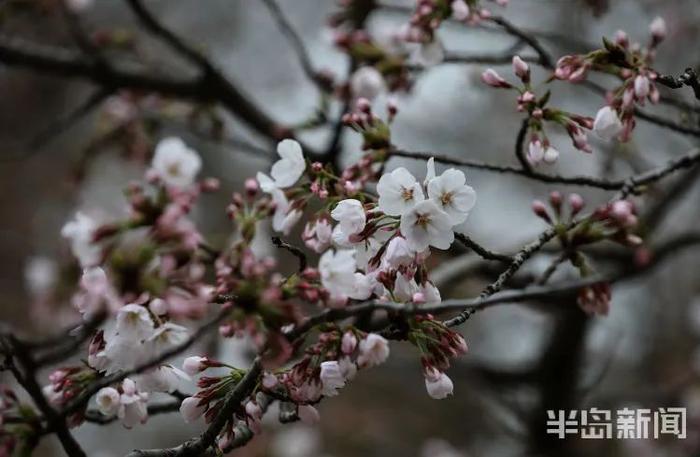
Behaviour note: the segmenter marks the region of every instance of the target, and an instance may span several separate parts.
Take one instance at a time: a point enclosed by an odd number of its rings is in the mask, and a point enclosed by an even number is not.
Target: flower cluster
[[[96,371],[88,367],[82,366],[66,367],[55,370],[49,376],[50,384],[44,386],[43,391],[44,395],[52,406],[58,409],[63,407],[83,392],[86,387],[94,381],[97,377]],[[68,426],[76,426],[84,421],[85,408],[84,408],[70,415],[67,419]]]
[[[568,212],[562,195],[558,192],[551,192],[549,200],[549,210],[544,202],[537,200],[532,205],[534,213],[556,229],[560,241],[565,250],[566,257],[577,270],[582,278],[588,277],[594,273],[594,269],[587,258],[579,249],[583,246],[606,240],[618,243],[628,247],[639,247],[642,243],[642,239],[634,233],[638,223],[635,204],[629,200],[617,200],[596,208],[591,216],[578,221],[574,220],[584,207],[585,203],[579,194],[570,194],[568,198]],[[583,287],[579,292],[578,304],[587,312],[603,315],[608,314],[611,295],[610,286],[606,282]],[[570,230],[564,230],[565,226],[575,226]]]
[[[453,393],[453,384],[451,380],[444,372],[449,368],[451,358],[467,353],[468,347],[462,336],[446,327],[430,315],[416,317],[409,322],[408,340],[418,348],[421,353],[421,362],[425,379],[426,390],[431,397],[437,399],[445,398]]]
[[[518,86],[508,82],[493,69],[488,69],[482,73],[481,79],[486,84],[495,88],[516,90],[519,94],[517,98],[517,110],[527,114],[527,127],[529,134],[528,148],[526,158],[533,167],[541,163],[551,164],[557,161],[560,152],[551,145],[544,127],[546,122],[563,127],[569,135],[575,148],[585,152],[593,152],[587,140],[586,130],[593,129],[594,119],[547,106],[551,96],[549,91],[540,97],[535,94],[531,79],[531,72],[528,64],[518,56],[514,56],[512,62],[513,72],[523,85]]]
[[[607,105],[598,111],[593,128],[596,134],[606,141],[618,138],[622,141],[628,141],[635,126],[634,112],[636,105],[644,105],[647,100],[653,103],[658,103],[660,95],[654,82],[659,75],[652,67],[657,47],[666,37],[666,26],[663,18],[657,18],[650,24],[650,39],[646,47],[636,43],[631,43],[625,31],[618,31],[613,41],[604,39],[604,48],[596,50],[584,55],[566,55],[558,61],[554,76],[558,79],[576,82],[585,80],[589,71],[597,71],[618,77],[622,84],[607,94]]]
[[[411,17],[410,24],[405,34],[408,41],[423,43],[435,41],[435,31],[445,20],[450,18],[473,26],[484,20],[492,17],[491,11],[483,7],[480,0],[419,0]],[[510,0],[490,0],[500,6],[506,6]]]

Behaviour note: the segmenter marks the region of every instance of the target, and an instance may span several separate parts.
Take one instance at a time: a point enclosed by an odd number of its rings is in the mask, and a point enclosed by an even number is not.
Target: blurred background
[[[448,373],[455,383],[455,396],[439,402],[427,397],[417,356],[407,344],[392,343],[392,356],[386,365],[363,373],[339,395],[320,404],[322,422],[314,429],[300,424],[281,426],[273,419],[250,445],[232,455],[287,457],[336,456],[412,456],[433,457],[541,455],[678,456],[700,455],[700,289],[697,252],[688,248],[645,276],[615,285],[609,317],[587,317],[571,302],[501,306],[479,313],[460,328],[471,349]],[[112,96],[65,126],[61,122],[93,95],[96,88],[87,82],[0,65],[0,243],[0,320],[35,337],[57,330],[78,319],[66,299],[78,273],[58,232],[78,208],[106,221],[124,213],[123,189],[130,180],[143,178],[154,139],[175,133],[202,154],[205,174],[222,179],[222,191],[202,198],[195,215],[212,245],[223,245],[232,229],[224,211],[232,191],[241,189],[244,179],[270,167],[271,144],[220,109],[142,97],[136,105],[124,102],[128,95]],[[266,113],[285,126],[305,123],[320,105],[318,91],[305,75],[290,44],[261,2],[216,0],[153,0],[145,3],[178,34],[205,51]],[[521,118],[511,95],[487,88],[478,80],[484,65],[444,64],[413,73],[416,82],[409,93],[397,94],[399,113],[392,129],[393,143],[402,148],[514,165],[513,148]],[[624,28],[633,41],[646,42],[651,19],[662,16],[670,34],[661,46],[656,67],[672,75],[700,63],[700,6],[696,0],[512,0],[508,8],[491,8],[528,31],[536,31],[545,46],[555,57],[598,47],[602,37]],[[530,202],[555,190],[580,192],[592,208],[611,196],[603,191],[545,185],[513,176],[465,170],[469,184],[477,190],[478,200],[465,231],[478,242],[500,252],[511,252],[538,234],[545,225],[531,213]],[[688,438],[667,437],[657,440],[560,440],[544,433],[546,409],[616,408],[688,407]],[[595,152],[589,156],[573,149],[564,131],[551,136],[562,155],[551,172],[619,177],[659,165],[697,145],[697,141],[641,121],[630,144],[608,145],[591,138]],[[190,75],[192,68],[142,31],[123,1],[96,0],[79,14],[86,28],[128,49],[124,53],[174,75]],[[174,415],[152,417],[148,424],[127,432],[117,422],[107,426],[83,425],[75,433],[91,456],[120,456],[132,449],[175,445],[200,431]],[[342,81],[347,73],[347,60],[334,46],[327,19],[339,6],[331,0],[277,0],[282,10],[301,37],[315,68],[330,70]],[[52,0],[0,1],[0,33],[48,44],[75,47],[62,16],[52,11]],[[443,298],[474,297],[499,271],[470,255],[440,255],[433,259]],[[489,28],[448,24],[438,33],[448,52],[501,53],[513,44],[513,38]],[[700,189],[690,182],[646,242],[658,241],[698,225]],[[553,105],[591,117],[604,102],[602,97],[568,84],[554,83]],[[391,36],[409,17],[399,9],[377,9],[366,26],[375,37]],[[361,156],[361,137],[349,131],[343,138],[341,164],[349,164]],[[220,356],[244,365],[249,355],[244,341],[223,341]],[[326,144],[333,130],[327,124],[303,130],[299,137],[318,148]],[[536,256],[521,272],[521,281],[543,272],[556,254]],[[58,283],[65,299],[41,307],[41,293]],[[680,122],[698,122],[678,111],[656,106],[654,112]],[[423,162],[392,159],[389,168],[403,164],[422,177]],[[63,455],[58,445],[47,438],[36,455]],[[662,92],[693,103],[691,91]],[[603,270],[609,260],[604,252],[594,260]],[[373,104],[383,113],[387,98],[381,95]],[[557,272],[556,279],[576,276],[565,268]],[[262,235],[259,249],[272,251]],[[414,2],[393,1],[393,5],[412,7]],[[534,81],[543,80],[545,73],[535,70]]]

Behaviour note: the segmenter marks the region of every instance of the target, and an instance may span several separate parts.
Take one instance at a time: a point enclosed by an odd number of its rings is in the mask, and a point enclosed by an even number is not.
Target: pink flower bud
[[[618,30],[615,34],[614,39],[615,39],[615,43],[623,47],[623,48],[627,48],[629,44],[629,40],[628,36],[626,32],[622,30]]]
[[[369,114],[371,111],[371,104],[369,100],[366,98],[362,97],[357,100],[356,105],[357,110]]]
[[[463,21],[469,18],[470,12],[470,8],[464,0],[454,0],[451,4],[452,16],[455,20],[459,21]]]
[[[342,338],[341,345],[341,349],[344,354],[350,354],[354,352],[357,346],[358,341],[354,333],[348,331],[344,333]]]
[[[511,88],[512,86],[504,79],[493,69],[489,68],[481,74],[481,81],[490,86],[497,88]]]
[[[569,202],[570,207],[571,205],[572,216],[578,214],[584,207],[585,203],[582,197],[579,194],[573,193],[568,196]]]
[[[654,44],[658,44],[666,38],[667,34],[667,29],[665,21],[662,17],[657,17],[650,23],[650,30]]]
[[[200,399],[195,397],[186,397],[182,402],[180,408],[180,412],[187,423],[193,422],[203,415],[205,411],[205,406],[199,406]]]
[[[246,413],[249,416],[254,419],[260,419],[262,415],[262,408],[256,403],[252,401],[248,401],[245,405],[245,409]]]
[[[155,315],[160,316],[167,314],[168,310],[168,306],[166,302],[159,298],[154,298],[148,305],[149,308]]]
[[[244,184],[246,192],[250,195],[252,196],[256,194],[259,188],[259,186],[257,180],[253,178],[249,178],[247,179],[246,179]]]
[[[528,82],[530,77],[530,70],[528,64],[524,61],[517,55],[512,58],[512,64],[514,73],[524,82]]]
[[[218,191],[220,187],[220,183],[219,179],[212,177],[208,177],[203,180],[200,184],[200,188],[202,192],[206,192],[210,193]]]
[[[421,292],[417,292],[413,294],[412,298],[412,302],[416,304],[424,304],[426,301],[425,295]]]
[[[650,87],[649,79],[645,76],[639,74],[634,81],[634,90],[636,98],[640,101],[644,99],[649,95]]]
[[[551,223],[550,215],[548,215],[546,206],[543,202],[539,200],[535,200],[532,204],[532,209],[535,214],[539,217],[550,223]]]

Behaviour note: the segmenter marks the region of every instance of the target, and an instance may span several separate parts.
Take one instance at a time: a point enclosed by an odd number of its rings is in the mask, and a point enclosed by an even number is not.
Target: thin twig
[[[489,250],[474,241],[468,236],[465,234],[459,233],[455,233],[455,239],[474,252],[484,259],[488,260],[492,260],[509,263],[514,259],[510,256],[506,255],[497,253]]]
[[[297,257],[299,264],[298,271],[302,272],[306,269],[307,265],[307,259],[305,253],[299,248],[288,243],[284,241],[279,237],[273,235],[272,240],[273,245],[279,248],[286,250],[296,257]]]

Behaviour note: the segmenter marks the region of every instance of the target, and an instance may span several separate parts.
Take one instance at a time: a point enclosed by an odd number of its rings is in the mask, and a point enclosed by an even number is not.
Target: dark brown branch
[[[52,429],[56,434],[64,450],[69,457],[86,457],[85,453],[70,432],[66,423],[65,417],[57,413],[48,402],[43,393],[42,389],[37,382],[36,377],[37,366],[25,346],[12,335],[3,335],[3,345],[6,346],[6,351],[13,360],[9,361],[10,368],[20,385],[25,389],[46,419],[53,425]],[[17,361],[20,367],[15,366],[14,361]]]
[[[691,68],[686,68],[684,72],[677,79],[670,75],[659,75],[656,81],[661,84],[672,89],[676,89],[688,86],[692,88],[695,98],[700,100],[700,81],[696,72]]]
[[[460,233],[455,233],[455,239],[474,252],[484,259],[491,260],[509,263],[514,259],[510,256],[506,255],[497,253],[489,250],[480,245],[474,241],[468,236],[464,234]]]
[[[219,102],[229,111],[261,135],[274,140],[292,136],[289,129],[275,122],[255,106],[244,93],[218,73],[209,73],[192,78],[183,78],[156,74],[150,70],[131,66],[122,68],[113,65],[108,68],[97,66],[91,61],[69,50],[53,46],[42,45],[17,38],[0,37],[0,61],[7,65],[27,68],[37,71],[46,72],[54,76],[77,78],[88,80],[110,91],[116,91],[120,89],[132,89],[158,93],[164,96],[192,100],[200,102]],[[320,157],[318,153],[305,146],[308,155],[313,158]]]
[[[437,162],[495,172],[517,174],[537,181],[570,185],[577,185],[593,187],[605,190],[624,190],[627,194],[640,186],[654,182],[682,168],[688,168],[700,161],[700,154],[698,150],[694,150],[680,157],[671,160],[664,166],[658,167],[640,174],[631,176],[625,179],[610,180],[584,176],[575,176],[569,177],[554,175],[549,175],[534,171],[530,173],[520,168],[490,164],[476,161],[452,158],[447,156],[421,152],[412,152],[396,149],[392,149],[389,153],[393,156],[424,160],[429,160],[432,156]]]
[[[489,20],[503,27],[506,32],[520,39],[526,43],[536,52],[539,57],[539,62],[546,68],[550,69],[554,68],[552,58],[537,39],[532,35],[522,30],[502,17],[498,16],[492,16]]]
[[[522,167],[527,173],[532,174],[534,170],[531,165],[526,156],[525,147],[525,141],[529,126],[529,119],[525,118],[522,122],[521,126],[519,130],[516,138],[515,149],[515,154]]]
[[[514,256],[513,260],[506,270],[501,273],[495,282],[488,285],[481,293],[479,297],[484,298],[491,296],[502,289],[506,283],[535,252],[542,248],[545,244],[556,236],[558,232],[555,228],[550,228],[539,235],[537,239],[526,245]],[[468,319],[476,310],[467,307],[456,316],[444,322],[448,326],[455,326],[460,325]],[[569,228],[576,225],[572,223]]]
[[[299,264],[298,271],[302,272],[306,269],[307,265],[307,259],[305,253],[301,249],[286,242],[279,237],[275,236],[272,239],[272,243],[277,247],[288,251],[298,259]]]

